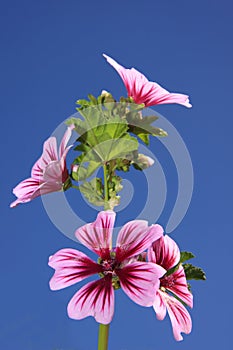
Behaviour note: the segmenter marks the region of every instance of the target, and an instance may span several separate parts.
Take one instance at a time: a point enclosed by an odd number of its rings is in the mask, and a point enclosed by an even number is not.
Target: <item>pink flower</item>
[[[188,312],[181,302],[172,295],[178,296],[177,297],[186,304],[191,307],[193,306],[193,297],[188,288],[185,273],[183,267],[179,266],[177,270],[168,276],[165,276],[160,279],[160,287],[157,291],[156,297],[153,306],[159,320],[163,320],[166,314],[166,310],[167,310],[172,323],[173,333],[176,340],[179,341],[183,339],[181,332],[188,334],[191,332],[192,324],[191,318]],[[171,269],[179,263],[180,259],[180,252],[177,245],[169,236],[165,235],[155,242],[154,242],[152,246],[148,251],[148,260],[162,266],[167,270]]]
[[[44,142],[43,151],[42,155],[32,168],[31,177],[19,183],[13,190],[13,192],[18,199],[11,203],[10,207],[14,207],[21,203],[28,202],[37,197],[41,195],[62,190],[63,189],[63,185],[69,177],[68,171],[66,165],[66,157],[69,150],[72,146],[66,147],[70,139],[74,125],[68,127],[64,135],[59,148],[59,150],[57,153],[57,142],[55,137],[51,137]]]
[[[136,303],[143,306],[152,306],[154,301],[156,291],[159,287],[159,279],[166,271],[161,267],[153,263],[138,261],[137,256],[150,246],[153,242],[161,236],[163,231],[160,225],[153,225],[149,227],[146,221],[138,220],[129,222],[123,226],[118,235],[115,249],[111,248],[112,235],[115,219],[115,213],[112,211],[103,211],[99,213],[95,222],[83,226],[76,231],[76,236],[79,241],[99,256],[98,263],[95,262],[78,250],[70,249],[62,249],[52,256],[49,260],[49,265],[56,270],[50,281],[50,288],[53,290],[61,289],[74,284],[94,274],[99,274],[100,278],[94,282],[90,282],[85,285],[73,296],[68,305],[68,314],[70,318],[77,319],[82,319],[88,316],[93,316],[97,322],[104,324],[109,324],[112,319],[114,311],[114,289],[121,287],[126,294]]]
[[[189,97],[186,95],[178,93],[171,93],[163,88],[158,84],[154,82],[150,82],[145,76],[134,68],[128,69],[125,68],[119,64],[114,60],[107,55],[103,54],[109,64],[113,66],[121,77],[126,87],[129,97],[132,97],[135,103],[140,104],[144,103],[146,107],[147,107],[159,104],[166,104],[175,103],[183,105],[189,108],[193,106],[189,102]]]

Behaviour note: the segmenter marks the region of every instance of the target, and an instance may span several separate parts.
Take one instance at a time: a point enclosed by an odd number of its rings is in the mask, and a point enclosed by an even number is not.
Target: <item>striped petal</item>
[[[79,320],[85,318],[89,316],[93,316],[98,323],[105,324],[109,324],[113,318],[114,308],[114,292],[111,281],[111,276],[106,276],[106,277],[96,281],[88,283],[77,292],[70,301],[67,308],[68,314],[70,318]]]
[[[166,288],[169,290],[177,296],[190,307],[192,308],[193,306],[193,297],[192,293],[188,290],[187,282],[184,270],[182,266],[180,266],[177,271],[176,271],[171,275],[173,280],[173,282],[172,286]]]
[[[83,253],[74,249],[62,249],[49,258],[49,266],[55,269],[55,272],[53,276],[50,281],[50,287],[52,290],[56,290],[64,288],[74,284],[86,278],[91,275],[102,272],[101,266],[93,261]]]
[[[177,265],[180,259],[180,252],[178,247],[174,240],[172,239],[167,235],[163,236],[155,242],[154,242],[152,246],[148,251],[148,260],[156,263],[162,266],[167,270],[168,270]]]
[[[139,254],[149,247],[155,241],[161,237],[163,233],[163,228],[159,225],[153,225],[148,228],[148,222],[143,220],[135,220],[129,222],[123,226],[118,235],[116,247],[116,259],[120,262],[124,260]]]
[[[39,188],[40,186],[39,182],[36,180],[32,178],[28,178],[21,182],[13,189],[13,193],[18,199],[11,203],[10,206],[11,208],[16,206],[21,203],[25,203],[31,201],[31,199],[35,198],[35,194]]]
[[[159,289],[158,291],[155,298],[153,305],[154,311],[155,309],[157,319],[159,320],[163,320],[165,318],[167,311],[166,305],[162,296],[163,295]]]
[[[103,259],[108,259],[110,256],[110,252],[112,235],[115,219],[116,214],[112,211],[103,211],[99,213],[95,222],[85,225],[78,229],[75,233],[76,236],[79,241],[88,248],[93,251],[97,254]]]
[[[60,144],[59,149],[59,158],[61,159],[65,152],[66,154],[67,152],[67,145],[71,137],[72,133],[72,131],[75,127],[75,125],[73,124],[69,126],[68,125],[66,132],[65,132]],[[71,147],[73,146],[69,146],[68,149]]]
[[[190,316],[188,312],[184,306],[175,298],[161,291],[159,291],[162,301],[166,306],[172,325],[173,332],[174,338],[178,341],[184,340],[180,333],[190,334],[192,327],[192,321]],[[159,306],[154,304],[154,308],[156,313],[160,308],[160,316],[163,311],[161,311],[164,306],[160,307]]]
[[[119,64],[114,60],[110,57],[104,54],[104,56],[109,64],[116,70],[121,77],[124,83],[128,93],[128,96],[133,98],[136,103],[140,104],[144,103],[146,107],[159,104],[166,104],[175,103],[183,105],[187,107],[193,107],[189,102],[189,97],[186,95],[178,93],[171,93],[162,87],[158,84],[154,82],[150,82],[142,73],[133,68],[127,69]]]
[[[159,278],[167,272],[161,267],[153,263],[139,262],[134,262],[116,271],[116,273],[119,277],[121,286],[125,293],[136,303],[143,306],[152,306],[155,299],[156,293],[160,285],[160,281]]]
[[[45,182],[53,182],[60,183],[61,190],[62,188],[62,180],[63,174],[62,169],[60,163],[60,161],[53,161],[49,164],[47,165],[44,171],[44,173],[43,178]]]
[[[57,142],[55,137],[50,137],[49,139],[44,142],[43,148],[43,152],[41,156],[38,160],[34,165],[31,172],[31,176],[39,181],[41,181],[42,176],[44,170],[49,163],[53,161],[57,161],[58,160],[57,149]]]

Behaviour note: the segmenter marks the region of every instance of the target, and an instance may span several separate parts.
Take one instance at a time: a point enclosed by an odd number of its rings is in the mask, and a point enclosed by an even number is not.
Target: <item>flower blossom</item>
[[[62,190],[64,183],[69,179],[69,174],[66,165],[66,157],[69,150],[72,146],[67,146],[71,136],[74,125],[68,127],[62,139],[58,153],[57,150],[57,142],[55,137],[51,137],[44,142],[43,151],[42,155],[37,161],[32,168],[31,173],[31,177],[26,179],[18,184],[13,190],[13,192],[18,199],[11,203],[10,207],[14,207],[21,203],[28,202],[37,197],[41,195]]]
[[[163,276],[160,280],[160,287],[157,292],[153,307],[156,313],[157,319],[162,320],[164,319],[167,309],[172,325],[174,337],[177,341],[182,340],[181,332],[188,334],[191,332],[192,324],[191,318],[188,312],[184,306],[175,296],[179,298],[184,303],[192,308],[193,304],[193,297],[191,293],[188,289],[185,273],[183,267],[180,265],[176,271],[167,276]],[[177,265],[180,260],[180,252],[177,245],[169,236],[165,235],[155,242],[154,242],[152,246],[148,251],[148,260],[162,266],[167,270],[169,270]]]
[[[114,311],[114,289],[121,287],[126,294],[137,304],[148,307],[153,305],[155,295],[160,283],[159,279],[166,271],[161,267],[153,263],[139,261],[137,257],[155,241],[162,235],[163,231],[160,225],[153,225],[149,227],[147,221],[137,220],[129,222],[123,226],[118,235],[115,249],[111,247],[112,235],[115,219],[115,213],[109,210],[100,212],[95,222],[87,224],[78,229],[75,234],[78,240],[84,245],[99,256],[98,262],[96,263],[83,253],[74,249],[62,249],[49,258],[49,266],[56,270],[50,281],[50,288],[53,290],[58,290],[74,284],[94,274],[98,274],[100,278],[85,285],[73,296],[68,305],[67,310],[69,317],[75,319],[82,319],[88,316],[93,316],[97,322],[104,324],[109,324],[112,319]]]
[[[103,55],[109,64],[113,66],[118,73],[122,79],[124,83],[128,93],[128,97],[133,98],[134,102],[138,104],[144,103],[146,107],[161,104],[168,104],[175,103],[183,105],[189,108],[193,106],[189,102],[189,96],[184,94],[176,93],[171,93],[162,87],[158,84],[154,82],[149,81],[145,76],[134,68],[128,69],[123,67],[110,57],[104,54]]]

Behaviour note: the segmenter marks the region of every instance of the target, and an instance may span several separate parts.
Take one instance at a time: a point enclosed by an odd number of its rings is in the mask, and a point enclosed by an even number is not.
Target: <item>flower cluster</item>
[[[64,190],[67,182],[69,186],[69,174],[66,165],[66,157],[69,150],[72,146],[66,147],[71,136],[71,132],[76,127],[72,124],[67,130],[61,142],[58,154],[57,151],[57,143],[55,137],[51,137],[45,142],[42,155],[32,168],[31,177],[21,182],[14,188],[13,192],[17,199],[11,205],[11,207],[15,207],[20,203],[26,203],[41,195],[53,192]],[[166,104],[175,103],[183,105],[187,107],[191,107],[188,96],[180,93],[170,93],[155,82],[151,82],[141,73],[135,69],[126,69],[104,53],[104,56],[107,60],[117,71],[121,77],[126,87],[129,96],[135,104],[144,104],[145,107],[161,104]],[[146,161],[149,162],[148,166],[153,165],[153,160],[147,157]]]
[[[81,118],[71,118],[65,122],[68,126],[58,149],[56,138],[52,137],[45,141],[42,154],[32,168],[30,177],[21,182],[14,188],[13,193],[17,198],[10,206],[15,208],[18,204],[29,202],[38,196],[57,191],[65,191],[72,187],[79,190],[90,203],[104,207],[105,211],[100,211],[95,221],[78,228],[75,233],[77,240],[97,255],[98,259],[94,261],[81,251],[67,248],[60,250],[49,258],[49,264],[55,271],[50,281],[50,289],[57,290],[70,286],[96,274],[97,279],[86,284],[73,296],[68,305],[67,311],[70,318],[79,320],[92,315],[101,325],[109,325],[114,315],[114,295],[116,290],[121,289],[137,304],[146,307],[153,307],[158,320],[163,320],[167,312],[171,321],[174,337],[178,341],[183,339],[181,333],[189,334],[193,325],[186,306],[193,308],[193,298],[186,279],[205,279],[204,272],[199,268],[183,262],[195,256],[191,253],[179,251],[177,244],[169,236],[165,235],[162,227],[157,224],[149,226],[146,220],[134,220],[127,223],[119,231],[115,247],[111,247],[116,213],[112,209],[119,204],[119,192],[123,187],[119,171],[129,171],[131,165],[137,170],[143,170],[153,165],[154,160],[139,152],[139,139],[149,146],[149,136],[167,137],[167,132],[151,124],[158,119],[157,115],[143,116],[142,112],[143,108],[160,104],[176,103],[189,108],[190,104],[188,95],[177,93],[171,93],[156,83],[150,81],[141,73],[133,68],[127,69],[108,56],[104,55],[108,63],[118,72],[124,83],[127,91],[127,98],[122,97],[119,105],[110,93],[104,91],[97,98],[88,94],[89,100],[77,100]],[[78,135],[76,150],[80,153],[72,162],[70,173],[66,163],[67,155],[72,146],[68,144],[74,129]],[[100,167],[103,171],[103,179],[91,177]],[[78,186],[72,184],[77,181]]]
[[[191,319],[187,310],[177,298],[192,307],[192,295],[188,289],[183,266],[179,267],[177,271],[166,277],[166,273],[173,267],[178,264],[180,259],[179,250],[175,242],[167,236],[163,236],[163,228],[159,225],[148,226],[148,222],[141,220],[136,220],[129,222],[123,226],[118,235],[115,248],[111,247],[113,228],[116,214],[112,211],[104,211],[99,213],[95,222],[85,225],[77,230],[75,234],[77,239],[84,245],[99,256],[98,263],[92,260],[82,252],[72,249],[62,249],[49,258],[49,265],[56,270],[50,281],[50,289],[55,290],[61,289],[74,284],[96,273],[100,278],[93,282],[89,282],[76,293],[68,304],[68,316],[74,319],[82,319],[88,316],[93,316],[98,323],[109,324],[112,319],[114,311],[114,289],[121,289],[137,304],[147,307],[153,306],[158,319],[164,319],[167,309],[171,320],[175,339],[182,340],[181,332],[188,334],[191,330]],[[148,248],[148,257],[147,262],[143,253]]]

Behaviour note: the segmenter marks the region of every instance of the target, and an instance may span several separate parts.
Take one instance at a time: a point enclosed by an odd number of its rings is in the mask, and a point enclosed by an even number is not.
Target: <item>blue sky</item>
[[[10,0],[1,4],[0,19],[1,65],[0,98],[2,160],[0,209],[1,215],[1,304],[0,347],[5,350],[94,350],[97,339],[97,323],[91,318],[76,322],[66,316],[66,305],[79,286],[51,293],[47,284],[53,272],[47,265],[48,257],[60,248],[71,247],[86,250],[59,232],[49,219],[40,199],[13,209],[8,207],[13,198],[12,189],[19,181],[29,176],[31,166],[41,153],[42,143],[60,123],[75,112],[75,101],[79,98],[85,98],[88,93],[99,94],[102,89],[109,90],[117,97],[125,94],[125,89],[119,77],[103,58],[102,53],[106,53],[128,67],[134,66],[151,79],[158,82],[171,91],[185,92],[190,95],[193,106],[191,110],[177,105],[165,105],[154,108],[172,123],[184,140],[192,158],[195,180],[195,186],[192,201],[184,220],[171,235],[178,243],[181,249],[192,250],[196,255],[195,264],[203,267],[207,275],[207,282],[193,282],[194,308],[191,312],[193,323],[193,332],[180,343],[174,341],[168,316],[163,322],[157,321],[152,309],[142,308],[133,303],[120,290],[116,295],[116,309],[111,328],[109,350],[119,350],[205,349],[230,349],[232,302],[232,194],[232,168],[231,163],[232,143],[232,61],[233,57],[232,38],[232,3],[227,0],[221,2],[214,0],[189,2],[182,0],[172,1],[118,1],[114,3],[105,0],[98,2],[91,0],[87,2],[54,0],[28,1]],[[165,208],[158,222],[165,226],[173,208],[177,190],[177,176],[173,160],[159,142],[153,142],[151,148],[163,166],[168,185],[168,194]],[[121,225],[138,212],[145,196],[143,190],[124,211],[119,214],[117,223]],[[75,211],[85,220],[93,220],[96,212],[84,204],[81,197],[68,194]],[[145,184],[138,174],[132,173],[133,184]]]

